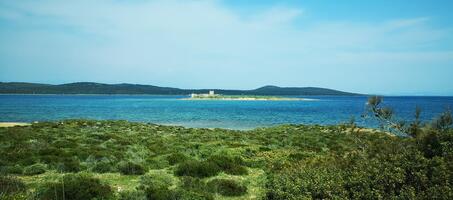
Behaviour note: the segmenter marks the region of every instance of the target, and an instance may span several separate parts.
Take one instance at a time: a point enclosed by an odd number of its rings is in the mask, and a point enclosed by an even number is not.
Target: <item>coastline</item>
[[[105,96],[103,95],[108,96],[187,96],[189,95],[169,94],[101,94],[103,93],[97,94],[82,94],[78,93],[70,94],[62,94],[58,93],[52,94],[46,94],[34,93],[36,94],[28,93],[0,93],[0,96],[4,95],[5,96],[12,95],[16,95],[21,96],[19,95],[28,96]]]
[[[31,125],[30,123],[18,122],[0,122],[0,128],[8,127],[23,126],[27,126]]]
[[[319,101],[318,99],[300,98],[254,98],[248,97],[238,98],[221,97],[217,98],[184,98],[180,100],[197,101]]]

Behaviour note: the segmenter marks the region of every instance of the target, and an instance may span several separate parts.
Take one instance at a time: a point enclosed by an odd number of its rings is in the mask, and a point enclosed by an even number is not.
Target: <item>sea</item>
[[[306,124],[335,125],[341,123],[348,123],[353,119],[359,125],[365,127],[377,127],[377,122],[371,117],[367,117],[367,97],[361,96],[295,96],[293,97],[316,99],[312,101],[250,101],[206,100],[182,100],[188,96],[124,95],[0,95],[0,122],[27,122],[56,121],[68,119],[126,120],[130,121],[201,128],[222,128],[244,130],[287,124]],[[433,119],[446,110],[453,107],[453,97],[401,96],[385,96],[383,104],[393,108],[396,120],[413,120],[416,105],[422,109],[421,119],[427,122]]]

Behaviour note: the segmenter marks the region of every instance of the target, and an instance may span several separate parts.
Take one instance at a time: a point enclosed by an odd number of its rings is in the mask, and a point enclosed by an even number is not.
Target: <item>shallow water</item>
[[[348,122],[353,116],[361,126],[375,126],[375,121],[361,117],[365,110],[367,97],[310,96],[306,98],[315,98],[319,101],[194,101],[180,100],[188,96],[115,95],[0,95],[0,121],[17,122],[50,121],[79,118],[100,119],[123,119],[132,121],[147,122],[162,124],[180,125],[190,127],[226,128],[237,129],[250,129],[258,127],[292,123],[315,124],[327,125]],[[412,119],[416,104],[423,109],[422,117],[425,120],[429,120],[436,116],[448,107],[453,107],[453,97],[385,97],[384,103],[395,108],[396,115],[403,119]]]

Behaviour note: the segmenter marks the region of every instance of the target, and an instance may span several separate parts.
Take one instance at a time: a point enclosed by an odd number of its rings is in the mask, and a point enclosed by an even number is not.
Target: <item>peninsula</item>
[[[204,94],[198,94],[192,93],[190,97],[188,98],[184,98],[181,100],[226,100],[245,101],[313,101],[317,99],[300,98],[290,97],[271,96],[257,95],[231,95],[215,94],[215,92],[216,91],[212,90],[208,92],[210,93]]]

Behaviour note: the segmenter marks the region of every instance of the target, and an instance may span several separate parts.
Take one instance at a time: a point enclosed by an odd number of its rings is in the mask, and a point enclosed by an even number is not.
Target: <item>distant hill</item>
[[[235,90],[213,89],[183,89],[167,87],[162,87],[149,85],[129,84],[124,83],[120,84],[106,84],[90,82],[82,82],[63,84],[58,85],[17,82],[0,82],[0,94],[139,94],[162,95],[187,95],[193,93],[206,93],[210,90],[215,90],[215,93],[229,95],[333,95],[350,96],[361,95],[359,94],[351,93],[329,89],[312,87],[289,87],[267,86],[251,90]]]

